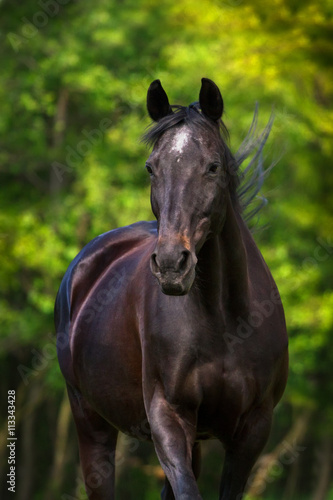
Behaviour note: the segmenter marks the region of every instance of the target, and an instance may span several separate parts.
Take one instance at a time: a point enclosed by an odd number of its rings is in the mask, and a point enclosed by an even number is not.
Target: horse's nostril
[[[182,252],[179,262],[179,271],[183,271],[186,269],[190,254],[190,252],[186,250]]]
[[[151,254],[150,260],[150,264],[151,270],[155,275],[165,274],[167,273],[186,274],[189,269],[190,269],[192,260],[191,259],[191,253],[187,250],[182,250],[177,252],[177,248],[171,247],[167,252],[165,248],[160,249]]]
[[[154,273],[157,273],[159,270],[159,266],[157,260],[157,254],[155,253],[154,252],[151,256],[151,268]]]

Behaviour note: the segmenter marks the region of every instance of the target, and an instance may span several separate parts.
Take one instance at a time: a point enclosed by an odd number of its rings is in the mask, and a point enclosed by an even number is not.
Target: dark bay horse
[[[241,498],[251,470],[266,442],[270,431],[273,409],[282,396],[286,384],[288,367],[287,338],[283,309],[277,288],[242,216],[242,201],[239,195],[239,173],[236,162],[223,139],[223,101],[216,83],[203,78],[199,102],[186,107],[171,106],[159,80],[154,81],[148,90],[147,105],[150,116],[156,123],[146,134],[146,141],[154,146],[146,166],[151,179],[151,205],[157,221],[138,223],[102,234],[89,243],[69,266],[58,292],[55,312],[60,366],[67,383],[69,397],[78,435],[81,464],[90,500],[114,500],[115,451],[118,432],[152,440],[166,477],[162,500],[201,500],[196,481],[200,468],[200,439],[217,438],[223,443],[226,453],[219,494],[219,500],[237,500]]]

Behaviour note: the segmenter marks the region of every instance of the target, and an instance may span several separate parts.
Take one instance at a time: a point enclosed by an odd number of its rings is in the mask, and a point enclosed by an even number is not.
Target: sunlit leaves
[[[259,129],[265,126],[274,107],[275,121],[265,155],[267,163],[281,159],[264,185],[263,191],[270,203],[263,213],[261,221],[268,228],[255,236],[281,290],[290,334],[292,395],[300,400],[310,393],[306,381],[311,379],[318,363],[328,373],[330,357],[321,364],[322,353],[330,344],[332,298],[328,288],[332,278],[332,243],[329,238],[333,227],[332,204],[333,171],[330,164],[333,152],[333,115],[330,109],[333,94],[332,47],[330,36],[332,9],[329,2],[243,1],[198,0],[125,2],[98,0],[93,4],[72,2],[60,9],[58,15],[49,18],[47,24],[24,36],[28,29],[22,18],[32,20],[37,9],[35,1],[11,7],[8,1],[2,20],[2,32],[24,37],[16,50],[6,38],[0,82],[1,115],[0,131],[5,140],[0,152],[1,170],[6,173],[1,198],[7,215],[0,214],[0,252],[2,263],[0,274],[4,297],[1,301],[0,317],[6,326],[5,336],[14,330],[17,339],[41,339],[52,326],[52,303],[61,278],[68,264],[83,245],[100,232],[152,216],[149,203],[149,186],[143,167],[148,152],[139,140],[149,122],[145,108],[146,91],[151,80],[160,78],[169,94],[170,102],[186,104],[198,99],[201,77],[211,77],[221,88],[225,104],[225,121],[230,130],[232,151],[236,151],[251,123],[255,102],[259,101]],[[60,106],[62,91],[68,94],[68,101]],[[101,130],[101,122],[108,119],[109,127]],[[54,162],[62,167],[61,175],[55,171]]]

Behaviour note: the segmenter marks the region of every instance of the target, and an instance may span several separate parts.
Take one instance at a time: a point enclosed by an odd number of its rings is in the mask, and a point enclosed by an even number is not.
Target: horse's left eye
[[[213,163],[211,164],[210,164],[208,168],[208,172],[213,174],[216,173],[219,167],[219,164],[217,163]]]
[[[152,165],[146,164],[146,169],[150,176],[151,175],[153,174],[153,170],[151,166]]]

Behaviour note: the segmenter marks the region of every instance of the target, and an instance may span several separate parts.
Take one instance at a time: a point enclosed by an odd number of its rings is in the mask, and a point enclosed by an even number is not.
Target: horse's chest
[[[223,336],[223,318],[199,318],[195,323],[191,314],[182,323],[182,328],[174,335],[174,329],[168,328],[173,316],[169,320],[162,323],[164,328],[156,331],[150,344],[158,379],[163,387],[163,392],[168,402],[177,408],[196,413],[198,421],[198,434],[203,435],[216,435],[215,429],[221,426],[221,420],[225,423],[226,428],[233,434],[233,426],[237,424],[238,419],[241,414],[247,411],[253,402],[255,387],[253,366],[249,359],[243,359],[243,351],[239,350],[236,355],[228,351]]]
[[[255,389],[255,385],[253,377],[245,373],[239,368],[234,367],[224,361],[218,359],[209,363],[205,363],[197,367],[193,374],[193,387],[195,387],[198,396],[197,403],[197,430],[198,436],[205,437],[215,436],[219,437],[223,440],[236,432],[241,415],[247,412],[253,403]],[[186,390],[192,390],[189,386]]]
[[[254,381],[250,373],[245,374],[239,366],[234,366],[233,362],[218,355],[209,358],[199,358],[185,361],[179,359],[172,372],[172,364],[169,365],[170,370],[164,379],[164,388],[167,399],[172,403],[186,407],[196,408],[203,422],[209,426],[217,418],[221,418],[221,414],[230,412],[237,413],[243,413],[251,404],[253,395]]]

